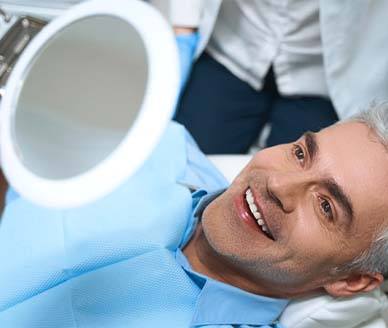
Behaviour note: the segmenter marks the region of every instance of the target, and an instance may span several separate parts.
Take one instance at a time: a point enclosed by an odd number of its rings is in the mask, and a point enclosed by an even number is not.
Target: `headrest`
[[[291,301],[281,316],[280,321],[286,328],[308,328],[339,327],[343,328],[358,327],[386,327],[381,317],[381,312],[388,308],[388,301],[386,296],[379,288],[374,291],[347,298],[335,298],[326,294],[318,296],[304,298]]]

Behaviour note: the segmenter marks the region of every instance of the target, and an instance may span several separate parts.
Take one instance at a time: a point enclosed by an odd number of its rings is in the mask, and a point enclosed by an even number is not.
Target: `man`
[[[183,140],[180,127],[172,126],[151,158],[139,172],[113,194],[89,206],[63,212],[38,208],[19,198],[7,205],[0,231],[0,327],[218,327],[278,327],[277,319],[289,299],[324,291],[335,296],[348,296],[372,290],[380,285],[388,270],[385,260],[388,203],[385,188],[388,182],[388,155],[387,151],[388,113],[386,105],[380,105],[351,121],[335,125],[315,134],[307,133],[294,143],[274,147],[258,152],[227,190],[209,193],[202,189],[191,194],[188,188],[183,186],[199,184],[209,166],[203,159],[197,161],[189,154],[190,147]],[[209,189],[223,183],[216,179],[208,183]],[[165,156],[166,151],[176,156],[172,159]]]
[[[261,295],[292,298],[304,295],[320,288],[335,296],[349,296],[359,292],[372,290],[381,284],[387,266],[382,258],[376,267],[371,264],[347,270],[341,270],[369,249],[376,237],[384,238],[387,226],[385,185],[388,181],[387,161],[388,155],[385,147],[364,123],[350,122],[330,127],[316,134],[307,133],[297,142],[267,149],[257,153],[227,191],[213,201],[205,210],[195,236],[184,250],[195,269],[217,279]],[[388,113],[384,113],[386,121]]]

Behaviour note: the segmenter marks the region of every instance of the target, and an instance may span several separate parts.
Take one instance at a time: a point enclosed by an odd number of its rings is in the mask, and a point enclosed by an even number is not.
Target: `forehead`
[[[318,163],[319,169],[324,171],[335,179],[350,197],[354,207],[355,217],[364,217],[367,213],[369,217],[382,217],[388,210],[388,199],[386,191],[388,184],[388,154],[385,148],[379,141],[374,133],[364,124],[356,122],[337,124],[336,125],[323,130],[317,134],[317,140],[319,147],[319,156]]]

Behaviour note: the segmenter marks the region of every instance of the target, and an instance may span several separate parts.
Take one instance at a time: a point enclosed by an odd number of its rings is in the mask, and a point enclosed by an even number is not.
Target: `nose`
[[[306,174],[302,174],[297,172],[275,172],[270,175],[267,181],[267,188],[268,194],[271,200],[275,203],[285,212],[289,213],[295,210],[297,206],[299,201],[301,200],[307,189],[309,184]]]

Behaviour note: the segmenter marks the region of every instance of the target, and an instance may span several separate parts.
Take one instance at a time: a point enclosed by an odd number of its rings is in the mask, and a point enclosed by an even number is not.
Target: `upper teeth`
[[[250,188],[248,188],[246,192],[246,196],[245,197],[251,212],[257,221],[258,224],[264,232],[270,231],[266,225],[265,222],[262,218],[262,217],[259,211],[258,210],[257,205],[254,203],[254,199],[253,194]]]

